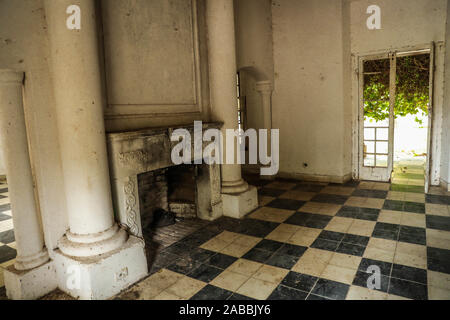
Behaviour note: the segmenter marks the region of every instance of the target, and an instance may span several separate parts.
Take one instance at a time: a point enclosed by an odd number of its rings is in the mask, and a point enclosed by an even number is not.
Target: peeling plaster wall
[[[350,135],[348,128],[349,121],[345,103],[349,101],[349,78],[345,73],[349,67],[350,59],[347,40],[345,44],[348,19],[344,21],[347,9],[341,1],[331,0],[312,1],[282,0],[274,0],[272,6],[273,36],[275,76],[275,88],[273,96],[273,128],[280,128],[280,173],[287,176],[310,179],[334,181],[339,182],[347,178],[350,173],[350,156],[345,154]]]
[[[357,1],[351,1],[351,44],[352,52],[364,53],[376,50],[393,49],[414,45],[428,44],[432,41],[443,41],[445,36],[445,28],[447,0],[379,0],[375,1],[371,0],[359,0]],[[381,30],[369,30],[366,26],[366,21],[369,16],[366,12],[368,6],[377,4],[381,10]]]
[[[40,211],[45,232],[45,240],[46,246],[52,249],[56,247],[57,241],[65,232],[67,228],[67,221],[65,197],[63,193],[63,186],[60,155],[56,123],[54,115],[55,105],[52,90],[52,85],[48,63],[49,52],[47,40],[45,16],[43,2],[39,0],[0,0],[0,68],[14,69],[25,72],[24,105],[33,171],[35,179]]]

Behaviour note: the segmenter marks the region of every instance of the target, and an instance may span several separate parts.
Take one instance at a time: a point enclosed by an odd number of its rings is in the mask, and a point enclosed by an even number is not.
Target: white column
[[[268,155],[271,155],[271,140],[272,118],[272,99],[271,101],[272,96],[273,86],[271,82],[267,80],[263,81],[256,82],[256,90],[260,93],[261,97],[261,101],[262,107],[264,128],[267,129],[267,149]],[[275,175],[270,176],[268,175],[262,175],[261,178],[264,179],[274,179]]]
[[[114,221],[110,181],[108,167],[101,84],[95,5],[95,0],[57,0],[46,0],[45,3],[48,25],[57,119],[66,197],[70,229],[59,243],[61,251],[70,256],[87,256],[96,255],[111,251],[123,245],[127,238],[126,231],[119,229]],[[69,30],[66,25],[67,18],[66,9],[73,4],[77,4],[81,10],[81,29]]]
[[[214,119],[225,123],[222,128],[224,137],[224,143],[227,144],[225,133],[225,129],[232,129],[236,130],[238,127],[237,110],[237,90],[236,75],[237,71],[236,62],[235,37],[233,0],[207,0],[206,18],[208,33],[208,52],[210,78],[210,90],[212,109],[212,115]],[[224,214],[236,217],[241,217],[253,209],[257,204],[257,199],[256,190],[249,189],[249,185],[242,179],[241,172],[241,166],[238,164],[224,164],[222,167],[222,189]],[[235,155],[239,154],[239,148],[236,148]],[[244,194],[250,190],[250,193]]]
[[[42,230],[39,222],[36,202],[35,198],[28,146],[22,96],[22,83],[24,76],[23,72],[18,72],[11,70],[0,70],[0,132],[5,162],[12,213],[17,252],[17,257],[14,266],[17,270],[27,270],[35,268],[43,264],[49,260],[49,256],[44,244]]]

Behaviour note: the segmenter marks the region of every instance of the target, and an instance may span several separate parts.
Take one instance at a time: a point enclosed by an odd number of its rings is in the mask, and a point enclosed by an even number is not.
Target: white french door
[[[360,57],[358,69],[359,99],[359,146],[358,161],[359,179],[386,182],[390,181],[393,169],[394,147],[394,113],[396,98],[397,64],[397,58],[419,54],[430,54],[430,62],[428,117],[427,150],[425,172],[425,192],[428,192],[429,185],[431,150],[431,143],[430,139],[432,128],[434,59],[434,46],[432,42],[428,49],[400,52],[392,52],[376,55]],[[366,83],[373,83],[379,80],[384,86],[385,94],[376,94],[376,101],[370,100],[371,93],[363,90],[379,90],[379,86],[365,86]]]
[[[394,122],[395,89],[396,69],[396,60],[395,53],[380,54],[382,55],[368,56],[360,59],[359,66],[359,94],[360,100],[359,133],[359,143],[360,147],[359,158],[359,178],[363,180],[384,181],[389,181],[393,168],[393,144]],[[387,95],[383,95],[375,101],[365,101],[364,96],[364,83],[371,77],[385,77],[389,79],[389,89]],[[373,105],[384,106],[382,119],[375,120],[369,116],[368,110],[363,107],[368,103],[372,103]],[[377,90],[380,88],[375,88],[372,90]]]

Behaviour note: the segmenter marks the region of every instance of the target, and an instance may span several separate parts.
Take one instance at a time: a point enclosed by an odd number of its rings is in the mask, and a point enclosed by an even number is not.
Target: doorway
[[[423,186],[427,192],[429,176],[432,98],[433,48],[415,51],[393,52],[370,56],[361,57],[359,63],[359,176],[363,180],[380,181],[419,186]]]

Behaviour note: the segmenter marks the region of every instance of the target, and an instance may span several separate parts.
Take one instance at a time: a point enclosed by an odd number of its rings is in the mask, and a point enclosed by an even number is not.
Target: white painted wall
[[[378,50],[382,50],[395,49],[407,46],[424,44],[428,44],[432,41],[444,41],[447,0],[375,0],[358,0],[351,2],[350,6],[351,14],[351,47],[352,53],[363,53]],[[381,10],[381,30],[369,30],[366,26],[366,21],[369,16],[366,12],[367,7],[374,4],[378,5]]]
[[[348,129],[350,114],[345,110],[350,97],[349,75],[350,57],[347,43],[343,41],[348,35],[346,6],[341,1],[331,0],[313,1],[275,0],[272,7],[275,78],[275,89],[273,97],[273,128],[280,128],[280,172],[285,175],[303,178],[310,178],[342,181],[345,175],[350,174],[350,154],[345,151],[350,140],[350,133]],[[302,166],[307,163],[307,167]]]
[[[445,187],[450,191],[450,0],[447,9],[446,39],[445,48],[445,55],[444,92],[444,98],[442,120],[442,139],[441,162],[441,172],[440,176],[441,184]]]

